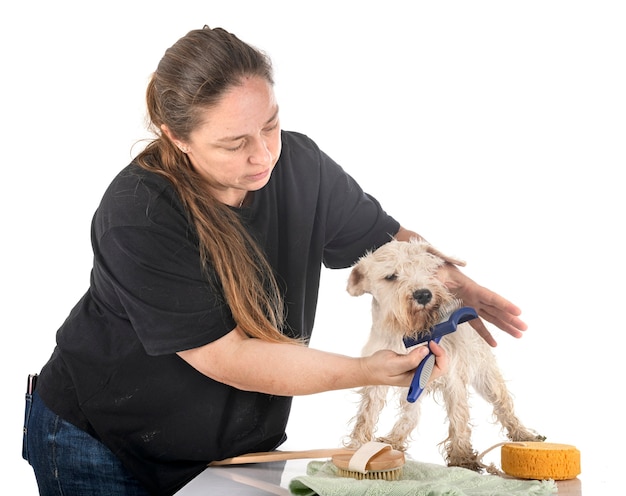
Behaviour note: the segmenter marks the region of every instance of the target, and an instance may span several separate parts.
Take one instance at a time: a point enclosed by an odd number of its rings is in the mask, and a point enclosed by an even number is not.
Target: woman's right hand
[[[407,354],[399,354],[390,350],[380,350],[369,356],[362,358],[362,368],[369,385],[383,385],[409,387],[413,379],[416,369],[428,353],[426,346],[418,346]],[[437,343],[430,341],[430,349],[435,356],[435,365],[429,380],[429,383],[448,372],[448,358],[444,349]]]

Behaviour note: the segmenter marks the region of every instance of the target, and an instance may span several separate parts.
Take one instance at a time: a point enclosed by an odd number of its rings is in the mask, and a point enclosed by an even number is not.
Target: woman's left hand
[[[521,311],[518,307],[493,291],[479,285],[460,271],[456,266],[450,263],[446,263],[438,270],[437,277],[446,285],[447,289],[462,300],[464,305],[473,307],[481,318],[489,322],[516,338],[520,338],[528,326],[519,318]],[[489,345],[494,347],[498,344],[480,318],[468,322]],[[395,239],[402,241],[408,241],[414,238],[424,240],[422,236],[413,231],[400,227]]]
[[[464,274],[452,264],[446,263],[438,272],[437,276],[446,286],[449,290],[463,301],[464,305],[473,307],[481,318],[487,321],[516,338],[520,338],[528,326],[519,318],[521,311],[517,306],[491,290],[481,286]],[[498,344],[481,319],[475,319],[469,322],[472,326],[491,347]]]

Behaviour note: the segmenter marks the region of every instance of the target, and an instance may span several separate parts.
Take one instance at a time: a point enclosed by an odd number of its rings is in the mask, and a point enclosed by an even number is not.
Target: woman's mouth
[[[270,169],[268,168],[256,174],[250,175],[247,176],[247,179],[253,182],[259,181],[264,179],[269,175],[270,171]]]

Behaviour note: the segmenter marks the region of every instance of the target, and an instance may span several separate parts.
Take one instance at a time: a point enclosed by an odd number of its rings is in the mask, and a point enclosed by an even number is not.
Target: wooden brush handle
[[[333,449],[318,449],[299,451],[276,451],[251,453],[218,461],[211,462],[208,466],[221,466],[256,463],[282,461],[300,459],[325,458],[329,458],[336,455],[343,454],[353,454],[354,450],[338,448]]]

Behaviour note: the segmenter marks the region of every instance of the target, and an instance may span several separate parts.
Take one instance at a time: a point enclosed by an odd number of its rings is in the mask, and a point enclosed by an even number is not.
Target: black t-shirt
[[[204,376],[177,356],[176,352],[208,344],[231,331],[236,324],[216,285],[208,282],[200,264],[196,232],[170,182],[131,163],[111,182],[92,221],[92,240],[94,259],[90,286],[57,333],[57,348],[41,372],[38,390],[49,409],[103,441],[153,494],[172,494],[206,467],[208,462],[248,452],[273,450],[283,442],[292,398],[238,390]],[[366,252],[387,242],[399,229],[399,223],[385,213],[376,200],[362,191],[361,187],[306,136],[283,131],[281,156],[267,185],[255,193],[250,206],[237,210],[246,227],[259,242],[285,291],[289,332],[308,341],[313,327],[321,267],[347,268]]]

